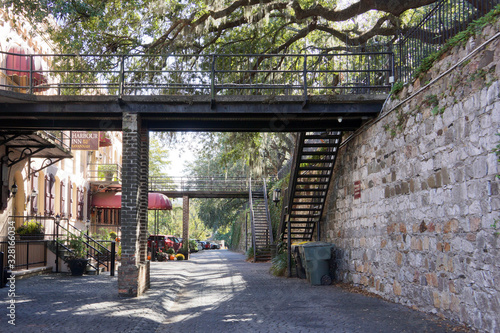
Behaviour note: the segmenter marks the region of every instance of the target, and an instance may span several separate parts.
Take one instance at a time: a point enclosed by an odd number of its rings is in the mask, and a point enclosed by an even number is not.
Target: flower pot
[[[87,267],[88,259],[78,258],[80,259],[71,259],[67,261],[67,264],[71,272],[72,277],[73,276],[82,276],[85,271],[86,267]]]
[[[45,235],[43,234],[21,234],[23,235],[19,235],[21,241],[22,240],[43,240]]]

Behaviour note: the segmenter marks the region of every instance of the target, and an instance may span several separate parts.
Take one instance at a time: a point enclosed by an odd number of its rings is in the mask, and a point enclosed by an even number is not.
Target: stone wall
[[[500,282],[499,229],[495,229],[495,219],[500,219],[499,172],[497,158],[492,151],[499,141],[500,115],[500,37],[481,48],[477,47],[500,31],[500,25],[485,28],[479,37],[469,40],[465,47],[457,47],[446,55],[421,79],[406,87],[397,98],[386,103],[381,117],[349,138],[342,147],[337,163],[322,223],[323,237],[336,245],[337,279],[360,286],[389,300],[465,323],[485,332],[500,332]],[[360,181],[361,198],[354,199],[355,184]],[[472,53],[471,57],[453,68]]]

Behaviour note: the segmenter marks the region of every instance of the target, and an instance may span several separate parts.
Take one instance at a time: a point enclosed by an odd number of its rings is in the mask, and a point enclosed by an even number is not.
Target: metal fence
[[[0,66],[0,72],[21,75],[27,79],[22,81],[24,85],[15,84],[13,80],[0,82],[0,88],[21,92],[48,95],[209,95],[214,99],[220,95],[299,95],[303,96],[322,94],[359,94],[386,93],[390,88],[390,79],[393,75],[393,53],[384,46],[380,51],[327,54],[262,54],[212,55],[82,55],[66,54],[24,55],[4,52],[0,52],[0,57],[29,57],[26,62],[46,65],[24,71]]]
[[[422,20],[405,35],[402,38],[397,44],[395,48],[396,57],[396,80],[404,82],[409,82],[412,78],[414,72],[420,65],[424,59],[432,53],[438,50],[451,38],[468,27],[471,22],[483,16],[494,8],[500,1],[496,0],[471,0],[467,1],[459,0],[443,0],[425,7],[426,12]]]

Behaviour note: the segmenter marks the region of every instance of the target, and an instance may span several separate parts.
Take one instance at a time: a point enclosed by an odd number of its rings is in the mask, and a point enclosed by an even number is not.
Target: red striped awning
[[[92,195],[92,202],[91,206],[98,208],[106,208],[121,209],[121,192],[100,192]],[[172,204],[170,200],[166,195],[159,193],[148,193],[148,210],[172,210]]]

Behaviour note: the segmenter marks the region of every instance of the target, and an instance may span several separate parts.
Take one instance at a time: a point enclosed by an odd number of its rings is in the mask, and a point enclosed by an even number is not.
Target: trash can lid
[[[334,245],[334,244],[327,242],[319,241],[315,241],[317,242],[309,242],[302,245],[300,246],[309,247],[316,247],[321,246],[321,247],[325,246],[329,246],[330,247]]]

